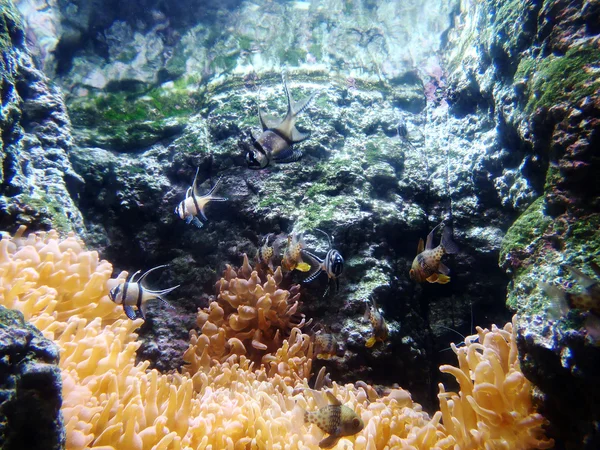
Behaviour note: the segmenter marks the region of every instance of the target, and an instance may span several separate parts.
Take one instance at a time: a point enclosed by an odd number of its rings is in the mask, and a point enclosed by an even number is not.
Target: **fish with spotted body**
[[[377,306],[375,299],[371,297],[370,302],[367,302],[366,311],[365,310],[364,318],[370,321],[372,328],[372,336],[366,341],[365,346],[370,349],[377,342],[384,342],[388,339],[389,331],[387,324],[381,312]]]
[[[433,239],[435,232],[444,223],[442,222],[433,229],[427,237],[426,245],[421,238],[419,241],[417,255],[414,259],[409,274],[412,281],[421,282],[427,281],[431,283],[447,284],[451,279],[448,275],[450,272],[449,268],[440,261],[445,254],[453,254],[458,253],[458,246],[451,240],[452,230],[449,226],[444,226],[441,241],[437,247],[433,248]]]
[[[129,319],[134,320],[139,316],[143,319],[146,317],[147,305],[148,300],[157,299],[170,308],[174,308],[163,297],[181,285],[179,285],[159,291],[150,290],[142,285],[143,280],[152,272],[156,270],[168,266],[164,265],[160,265],[147,271],[136,280],[135,277],[142,271],[138,270],[129,279],[110,290],[109,297],[114,303],[123,305],[124,312]]]
[[[259,107],[259,117],[263,132],[257,137],[249,133],[252,140],[252,148],[246,148],[246,159],[249,169],[265,169],[271,162],[282,163],[294,162],[302,157],[302,153],[293,147],[294,144],[304,141],[309,137],[309,133],[302,133],[296,129],[295,124],[298,115],[305,111],[316,94],[314,93],[299,102],[294,101],[287,86],[285,75],[282,75],[284,90],[287,100],[287,113],[283,119],[279,119],[265,115]]]
[[[354,410],[349,407],[342,404],[329,390],[325,392],[331,404],[312,412],[304,411],[304,423],[311,423],[317,425],[323,432],[330,434],[319,442],[319,447],[323,449],[329,449],[335,446],[341,437],[356,435],[364,428],[364,423]]]
[[[335,356],[343,356],[343,348],[341,348],[335,336],[329,333],[325,333],[320,331],[315,334],[313,338],[314,344],[314,350],[317,359],[327,360]]]

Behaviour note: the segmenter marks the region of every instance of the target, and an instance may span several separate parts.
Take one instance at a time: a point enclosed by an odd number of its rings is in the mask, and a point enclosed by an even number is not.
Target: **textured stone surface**
[[[51,341],[43,337],[40,331],[25,322],[21,313],[0,306],[0,447],[5,450],[29,448],[36,449],[59,450],[65,446],[65,435],[60,408],[62,401],[61,393],[62,387],[61,373],[58,366],[59,358],[58,347]]]
[[[511,150],[501,167],[506,167],[505,161],[515,161],[515,152],[525,156],[519,164],[522,179],[537,187],[536,194],[543,190],[543,195],[530,205],[509,229],[501,245],[499,262],[512,278],[508,288],[508,306],[519,314],[517,322],[518,340],[524,372],[538,387],[541,410],[551,421],[548,434],[556,439],[558,448],[598,448],[600,444],[598,397],[598,375],[591,362],[599,359],[599,350],[586,329],[591,312],[572,310],[565,316],[556,315],[556,299],[544,294],[538,282],[551,283],[574,292],[583,290],[568,273],[567,264],[593,276],[589,263],[598,260],[600,249],[599,215],[600,163],[594,152],[598,145],[600,108],[598,68],[600,19],[598,1],[491,1],[467,5],[458,27],[450,33],[450,41],[457,43],[449,61],[452,110],[463,113],[493,103],[497,124]],[[517,202],[527,198],[527,192],[520,189],[512,196]]]
[[[26,44],[25,31],[17,11],[7,1],[2,1],[2,11],[0,15],[0,44],[3,56],[0,66],[0,79],[2,83],[2,107],[0,115],[0,160],[2,164],[0,175],[0,226],[4,229],[13,229],[19,224],[26,224],[32,229],[53,227],[62,231],[83,230],[83,219],[72,198],[84,182],[73,170],[67,154],[73,145],[70,129],[70,121],[59,90],[50,86],[44,74],[35,68]]]

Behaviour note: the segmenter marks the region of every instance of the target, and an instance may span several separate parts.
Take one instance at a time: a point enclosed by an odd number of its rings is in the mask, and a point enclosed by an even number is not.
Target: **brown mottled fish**
[[[314,344],[315,352],[317,359],[323,359],[327,360],[334,356],[339,356],[342,351],[335,337],[331,334],[327,333],[323,333],[319,331],[314,336]]]
[[[574,308],[589,311],[600,317],[600,280],[596,280],[576,269],[570,266],[566,266],[572,275],[584,290],[581,292],[568,292],[556,286],[541,282],[540,284],[543,290],[551,297],[557,300],[560,313],[565,314],[569,309]],[[591,262],[590,267],[600,279],[600,267],[595,262]]]
[[[458,252],[458,246],[451,240],[452,230],[449,226],[444,226],[440,245],[433,249],[433,239],[435,231],[444,223],[442,222],[433,229],[428,235],[426,245],[421,238],[418,245],[417,255],[413,261],[410,273],[410,277],[413,281],[420,282],[427,281],[431,283],[447,284],[451,279],[448,275],[450,271],[441,261],[443,254],[453,254]]]
[[[311,266],[303,261],[302,256],[302,251],[304,247],[304,242],[301,235],[293,233],[288,235],[287,246],[284,252],[281,265],[283,269],[288,271],[297,270],[302,272],[306,272],[310,270]]]
[[[364,423],[354,410],[342,404],[329,390],[325,392],[331,404],[312,412],[304,411],[304,422],[315,424],[323,431],[330,435],[319,442],[319,448],[328,449],[334,447],[341,437],[354,435],[361,431],[364,427]]]
[[[364,318],[369,320],[372,326],[372,336],[366,341],[365,346],[370,349],[377,342],[385,342],[388,338],[389,332],[387,324],[382,314],[378,308],[374,298],[371,297],[370,304],[368,301],[364,317]]]
[[[268,166],[272,162],[283,163],[294,162],[301,158],[302,154],[300,151],[293,148],[293,144],[301,142],[305,140],[309,137],[309,133],[302,133],[297,130],[295,126],[296,117],[306,109],[316,93],[312,94],[306,98],[298,102],[294,101],[287,87],[285,74],[282,76],[283,84],[288,106],[286,116],[282,119],[277,119],[263,114],[259,107],[259,116],[263,132],[259,137],[255,137],[251,134],[253,147],[247,150],[246,157],[249,169],[262,169]]]
[[[261,245],[257,250],[256,259],[258,263],[267,267],[272,272],[274,271],[273,258],[275,254],[275,250],[274,246],[270,246],[269,241],[273,236],[272,232],[263,238]]]

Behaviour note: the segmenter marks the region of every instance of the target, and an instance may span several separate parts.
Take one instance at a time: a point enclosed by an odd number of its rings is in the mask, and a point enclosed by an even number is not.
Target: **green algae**
[[[600,49],[596,48],[591,45],[584,45],[576,47],[572,47],[563,56],[551,55],[547,57],[534,60],[530,57],[523,58],[519,64],[516,74],[521,78],[530,78],[528,85],[528,97],[525,111],[532,112],[539,108],[549,108],[559,103],[566,102],[577,104],[585,97],[597,95],[600,88],[600,78],[597,74],[600,70]]]
[[[37,212],[43,216],[46,216],[50,222],[51,227],[62,233],[72,231],[72,225],[65,212],[64,208],[57,201],[47,194],[43,194],[40,196],[35,196],[24,194],[22,194],[17,197],[19,202]]]
[[[544,213],[544,197],[539,197],[522,213],[508,230],[502,241],[500,252],[500,263],[501,265],[511,251],[524,251],[546,231],[553,220]]]

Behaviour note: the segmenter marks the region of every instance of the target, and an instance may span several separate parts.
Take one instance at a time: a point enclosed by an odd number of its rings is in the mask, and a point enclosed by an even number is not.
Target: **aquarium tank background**
[[[590,0],[431,0],[227,1],[0,0],[1,93],[0,134],[0,448],[7,449],[566,449],[600,449],[600,155],[600,3]]]

